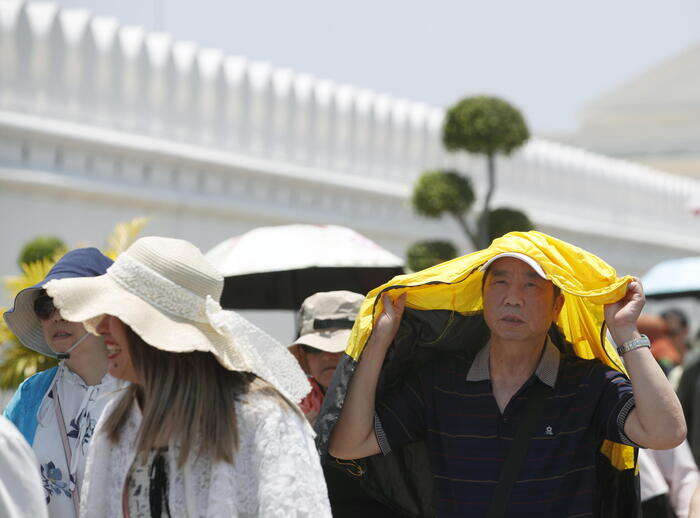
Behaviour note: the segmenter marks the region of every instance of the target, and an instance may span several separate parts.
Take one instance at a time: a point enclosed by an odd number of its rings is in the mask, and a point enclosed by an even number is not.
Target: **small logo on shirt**
[[[553,436],[554,434],[553,430],[551,426],[546,426],[544,434],[548,436]]]

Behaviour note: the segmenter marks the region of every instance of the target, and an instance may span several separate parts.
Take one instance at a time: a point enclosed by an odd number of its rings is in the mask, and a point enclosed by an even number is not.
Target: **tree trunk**
[[[478,236],[472,231],[467,222],[462,214],[455,213],[451,213],[463,231],[465,235],[470,241],[475,251],[480,249]]]
[[[485,248],[490,245],[489,232],[489,226],[488,215],[490,211],[490,203],[496,188],[495,169],[495,155],[491,153],[487,155],[487,162],[488,184],[486,196],[484,200],[482,211],[478,223],[479,248]]]

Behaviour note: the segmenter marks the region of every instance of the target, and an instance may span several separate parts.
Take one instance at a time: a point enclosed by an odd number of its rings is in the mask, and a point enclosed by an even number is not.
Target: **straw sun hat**
[[[204,257],[198,248],[186,241],[160,237],[145,237],[138,240],[116,259],[105,275],[89,278],[77,278],[53,280],[44,287],[65,320],[82,322],[88,331],[96,333],[95,329],[104,315],[115,315],[150,345],[161,350],[179,353],[198,351],[211,352],[226,370],[252,372],[272,385],[288,398],[297,403],[303,399],[311,388],[303,372],[294,358],[281,344],[235,312],[223,310],[218,302],[223,288],[223,277]]]

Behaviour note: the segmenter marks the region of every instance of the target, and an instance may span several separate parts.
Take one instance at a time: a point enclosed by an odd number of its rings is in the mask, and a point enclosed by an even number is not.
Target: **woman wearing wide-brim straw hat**
[[[193,245],[186,241],[148,236],[135,242],[101,277],[52,281],[45,288],[65,319],[82,322],[88,330],[103,336],[108,348],[109,373],[133,384],[109,404],[96,428],[87,461],[86,478],[81,499],[81,516],[181,516],[185,517],[254,516],[331,516],[320,462],[313,441],[313,432],[296,405],[311,388],[293,356],[280,344],[234,312],[222,310],[218,303],[224,280]]]

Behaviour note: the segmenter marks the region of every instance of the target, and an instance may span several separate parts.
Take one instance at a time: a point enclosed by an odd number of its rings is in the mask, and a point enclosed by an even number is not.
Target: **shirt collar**
[[[534,374],[544,383],[552,388],[554,388],[558,373],[560,361],[560,352],[547,336],[543,353]],[[467,381],[473,382],[490,380],[490,370],[489,365],[490,347],[488,342],[476,355],[466,376]]]
[[[68,366],[63,359],[59,364],[61,368],[60,374],[64,381],[80,387],[86,390],[92,388],[98,390],[105,388],[112,388],[112,386],[118,384],[119,380],[107,372],[105,374],[98,384],[90,386],[88,386],[82,378],[78,374],[71,370],[69,366]]]

